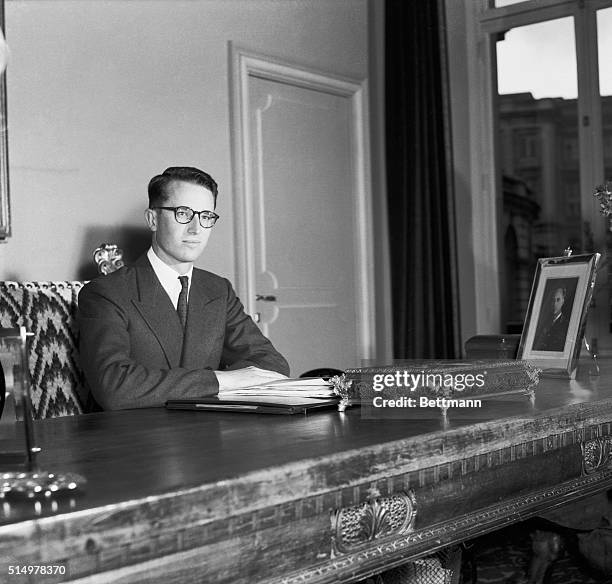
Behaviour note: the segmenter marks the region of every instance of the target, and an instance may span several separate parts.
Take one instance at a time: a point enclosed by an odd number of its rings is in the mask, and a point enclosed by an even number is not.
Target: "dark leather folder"
[[[334,398],[310,398],[298,396],[293,397],[261,396],[214,396],[190,399],[180,399],[168,400],[165,405],[169,409],[205,411],[215,411],[249,413],[282,414],[288,415],[295,414],[305,414],[312,410],[337,407],[338,399]]]

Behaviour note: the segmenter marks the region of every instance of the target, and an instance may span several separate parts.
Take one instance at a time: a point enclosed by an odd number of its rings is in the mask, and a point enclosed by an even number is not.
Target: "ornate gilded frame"
[[[6,72],[0,73],[0,242],[5,241],[11,234],[10,198],[9,193],[8,147],[7,116],[6,79]],[[0,0],[0,27],[4,33],[5,28],[5,21],[4,0]]]
[[[529,305],[519,347],[517,358],[529,360],[549,374],[572,378],[574,377],[586,324],[586,318],[592,295],[600,254],[594,253],[566,257],[540,258],[538,262],[530,297]],[[563,291],[569,290],[568,282],[573,281],[571,292],[571,307],[563,310],[566,331],[559,347],[547,346],[538,331],[546,331],[544,311],[549,304],[552,291],[564,286]]]

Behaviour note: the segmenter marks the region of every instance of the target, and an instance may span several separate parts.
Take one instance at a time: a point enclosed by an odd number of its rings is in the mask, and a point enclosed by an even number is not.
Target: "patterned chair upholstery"
[[[82,413],[88,400],[79,363],[76,315],[78,294],[84,282],[6,282],[0,282],[0,327],[9,328],[24,326],[28,332],[33,333],[28,345],[29,369],[31,379],[33,416],[37,419],[77,414]]]

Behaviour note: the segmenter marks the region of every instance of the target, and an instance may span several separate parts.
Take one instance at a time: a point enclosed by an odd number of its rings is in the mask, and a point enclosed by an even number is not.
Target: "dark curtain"
[[[387,157],[388,204],[394,331],[394,358],[453,358],[460,357],[458,297],[451,151],[443,4],[443,0],[387,0],[385,7],[386,150]]]

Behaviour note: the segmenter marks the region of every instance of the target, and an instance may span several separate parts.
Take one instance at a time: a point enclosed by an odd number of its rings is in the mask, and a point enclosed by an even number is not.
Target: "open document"
[[[264,396],[289,397],[314,398],[326,398],[335,397],[332,384],[328,381],[322,378],[291,378],[277,380],[260,385],[256,385],[244,388],[223,391],[222,396]]]

